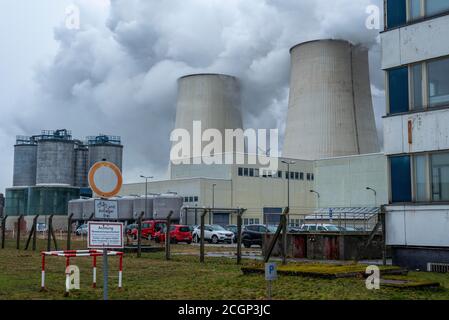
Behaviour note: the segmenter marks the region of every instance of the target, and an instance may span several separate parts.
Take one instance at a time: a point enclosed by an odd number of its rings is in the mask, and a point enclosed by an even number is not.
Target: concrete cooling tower
[[[178,81],[178,95],[176,119],[176,129],[187,129],[193,137],[193,121],[201,121],[202,132],[206,129],[218,129],[225,138],[225,129],[234,129],[243,128],[241,112],[241,102],[239,81],[234,77],[226,75],[216,74],[198,74],[181,77]],[[202,147],[209,143],[205,142]]]
[[[299,44],[291,49],[291,77],[289,105],[283,153],[283,157],[310,160],[323,158],[372,153],[380,152],[371,96],[369,73],[368,51],[360,46],[355,46],[346,41],[340,40],[318,40]]]

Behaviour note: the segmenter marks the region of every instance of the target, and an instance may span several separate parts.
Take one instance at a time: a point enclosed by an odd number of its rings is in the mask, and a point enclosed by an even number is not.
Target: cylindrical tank
[[[323,158],[379,152],[379,148],[370,89],[369,75],[368,54],[367,50],[343,40],[318,40],[300,44],[291,48],[291,78],[289,104],[283,153],[283,157],[310,160]]]
[[[133,209],[133,218],[135,219],[139,218],[140,214],[143,212],[145,213],[144,216],[145,219],[151,219],[153,214],[153,207],[154,197],[152,196],[148,196],[147,200],[144,195],[143,197],[138,197],[134,198]]]
[[[68,206],[68,215],[72,214],[73,212],[73,216],[72,219],[75,220],[83,220],[83,206],[86,201],[85,199],[75,199],[77,200],[73,200],[69,201]]]
[[[135,197],[120,197],[116,198],[112,198],[111,200],[117,200],[118,212],[118,220],[132,220],[133,218],[133,205]]]
[[[89,153],[88,154],[88,171],[96,162],[105,161],[112,162],[122,171],[123,148],[120,137],[116,136],[112,136],[101,134],[97,136],[87,137]]]
[[[168,194],[164,195],[161,195],[154,198],[153,205],[153,214],[154,212],[153,219],[166,219],[170,212],[173,211],[172,219],[179,220],[180,216],[180,211],[184,201],[183,197],[177,195]]]
[[[74,182],[74,186],[78,187],[83,188],[88,186],[87,178],[88,172],[88,150],[86,146],[82,145],[77,145],[75,149],[75,155]]]
[[[200,121],[202,131],[209,129],[218,129],[225,138],[225,129],[242,129],[240,85],[238,79],[232,76],[217,74],[196,74],[182,77],[178,81],[178,94],[176,120],[176,129],[186,129],[193,137],[193,121]],[[209,142],[203,142],[203,147]],[[192,151],[190,155],[195,156]],[[225,145],[223,140],[223,146]]]
[[[51,139],[46,140],[39,140],[37,144],[37,158],[36,185],[54,184],[73,185],[74,181],[74,140]]]
[[[14,157],[13,180],[13,187],[22,186],[32,186],[36,185],[36,177],[37,155],[37,144],[16,144],[14,147]]]

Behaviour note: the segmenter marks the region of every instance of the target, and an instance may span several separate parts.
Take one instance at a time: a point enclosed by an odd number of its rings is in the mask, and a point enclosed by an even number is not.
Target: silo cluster
[[[115,163],[121,170],[122,166],[123,147],[119,137],[102,135],[87,138],[87,142],[73,139],[70,131],[63,129],[64,130],[44,131],[39,135],[28,137],[18,137],[14,149],[14,162],[13,187],[23,187],[60,185],[84,188],[88,186],[87,176],[90,167],[96,162],[105,160]]]

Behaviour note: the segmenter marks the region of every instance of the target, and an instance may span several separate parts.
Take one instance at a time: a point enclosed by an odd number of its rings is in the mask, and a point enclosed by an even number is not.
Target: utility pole
[[[152,176],[148,176],[140,175],[141,178],[145,179],[145,216],[148,216],[148,180],[155,178]]]

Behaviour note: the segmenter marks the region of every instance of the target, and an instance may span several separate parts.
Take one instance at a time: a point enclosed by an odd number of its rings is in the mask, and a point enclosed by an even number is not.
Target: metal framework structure
[[[62,257],[66,258],[66,271],[70,264],[70,258],[83,257],[92,257],[93,279],[92,284],[93,288],[96,288],[96,258],[103,255],[103,250],[91,250],[76,250],[54,251],[45,251],[41,252],[42,260],[41,286],[41,290],[45,290],[45,274],[46,256],[51,256]],[[119,256],[119,267],[118,284],[118,288],[122,288],[122,279],[123,257],[123,252],[115,251],[108,251],[107,256]],[[66,284],[69,280],[70,274],[66,272]],[[66,286],[66,294],[68,289]]]
[[[102,134],[97,135],[99,136],[90,136],[86,137],[86,138],[88,145],[111,144],[116,145],[121,145],[121,137],[119,136],[114,136]]]

